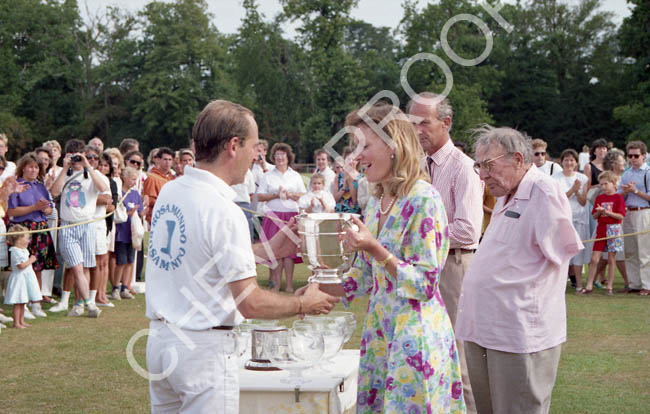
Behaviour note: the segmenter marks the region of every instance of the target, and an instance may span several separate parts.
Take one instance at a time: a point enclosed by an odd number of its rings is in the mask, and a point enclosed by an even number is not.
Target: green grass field
[[[127,342],[139,331],[149,326],[144,314],[145,302],[142,294],[135,299],[118,301],[116,308],[105,310],[99,319],[71,318],[58,314],[34,321],[31,328],[23,330],[5,329],[0,335],[0,413],[32,413],[38,411],[53,413],[141,413],[149,411],[147,381],[133,371],[126,359]],[[551,409],[551,413],[648,413],[650,405],[650,298],[621,294],[606,298],[601,290],[588,297],[577,296],[571,288],[567,293],[568,341],[564,346]],[[360,300],[354,305],[359,327],[347,347],[358,348],[366,303]],[[141,338],[133,347],[136,359],[143,368],[146,338]],[[304,264],[296,267],[297,286],[304,285],[308,272]],[[265,285],[269,271],[259,267],[260,284]],[[6,315],[11,315],[10,306],[3,306]]]

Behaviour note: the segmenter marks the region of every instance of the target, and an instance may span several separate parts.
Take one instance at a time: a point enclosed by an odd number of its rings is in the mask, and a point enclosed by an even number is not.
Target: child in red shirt
[[[625,202],[621,194],[616,192],[619,177],[611,171],[606,171],[601,173],[598,177],[602,193],[596,197],[595,203],[592,212],[593,217],[598,221],[596,233],[596,238],[617,236],[622,234],[621,223],[625,215]],[[621,237],[605,240],[601,240],[594,242],[593,251],[589,266],[589,276],[586,288],[582,289],[579,293],[584,294],[592,293],[593,289],[593,284],[600,259],[603,252],[608,252],[608,277],[606,293],[609,296],[613,295],[613,285],[616,260],[616,252],[623,251],[623,242]]]

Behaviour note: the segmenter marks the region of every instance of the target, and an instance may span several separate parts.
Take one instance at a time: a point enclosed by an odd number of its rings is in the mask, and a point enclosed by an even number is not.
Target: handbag
[[[118,224],[124,223],[128,221],[128,215],[126,207],[123,202],[126,197],[133,189],[133,188],[124,194],[120,200],[118,200],[116,207],[114,211],[114,222]]]
[[[114,212],[114,220],[116,224],[124,223],[128,220],[128,216],[126,208],[122,202],[124,198],[122,198],[118,203]]]
[[[138,251],[142,250],[142,245],[144,237],[145,231],[141,218],[136,213],[131,221],[131,235],[133,248]]]

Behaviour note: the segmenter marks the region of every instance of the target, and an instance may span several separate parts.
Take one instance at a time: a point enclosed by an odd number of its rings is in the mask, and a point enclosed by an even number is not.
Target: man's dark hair
[[[144,160],[144,156],[140,151],[136,150],[132,150],[124,154],[124,159],[126,163],[131,157],[135,155],[139,156],[142,160]]]
[[[71,139],[67,141],[65,145],[64,154],[73,153],[83,153],[85,149],[86,145],[83,140],[77,139]]]
[[[173,158],[175,157],[175,153],[170,148],[166,147],[160,147],[154,156],[154,158],[162,158],[162,155],[166,154],[171,156]]]

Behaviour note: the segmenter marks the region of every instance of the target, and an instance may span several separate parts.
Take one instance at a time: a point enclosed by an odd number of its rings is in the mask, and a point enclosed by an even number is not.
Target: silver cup
[[[342,283],[341,275],[348,270],[355,253],[344,250],[343,237],[346,227],[356,227],[352,222],[352,217],[359,217],[359,214],[345,213],[310,213],[297,216],[298,231],[301,241],[302,256],[312,271],[312,276],[307,280],[311,282],[324,283]]]

